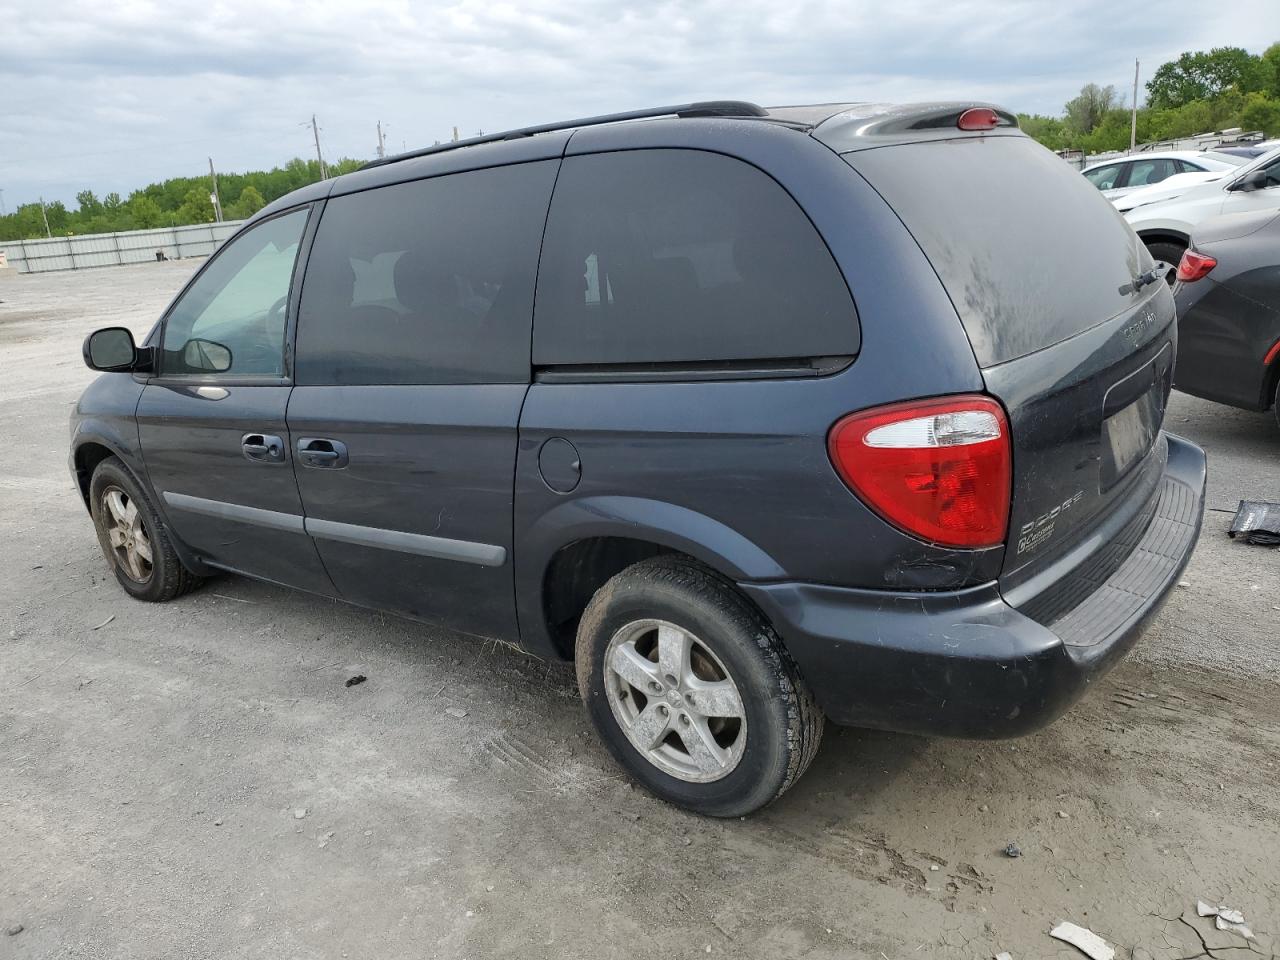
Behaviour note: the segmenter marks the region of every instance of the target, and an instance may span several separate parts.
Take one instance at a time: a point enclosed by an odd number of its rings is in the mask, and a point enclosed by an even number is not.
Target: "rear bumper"
[[[1200,531],[1207,468],[1203,451],[1183,439],[1167,436],[1169,453],[1153,517],[1122,564],[1080,603],[1043,624],[1008,603],[996,582],[957,592],[897,593],[796,583],[741,584],[773,623],[829,718],[837,723],[927,734],[985,738],[1013,737],[1031,732],[1061,716],[1089,685],[1129,651],[1186,566]]]

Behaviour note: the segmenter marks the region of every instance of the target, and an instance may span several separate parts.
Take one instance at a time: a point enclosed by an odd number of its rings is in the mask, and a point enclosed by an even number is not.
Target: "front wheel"
[[[185,568],[173,547],[168,531],[141,487],[118,459],[112,457],[102,461],[94,472],[90,484],[90,509],[101,548],[119,583],[127,593],[137,599],[152,602],[168,601],[194,588],[201,580]]]
[[[824,717],[771,627],[731,584],[695,562],[683,558],[657,557],[633,565],[606,583],[589,602],[577,633],[576,663],[579,688],[595,728],[614,757],[653,793],[672,803],[712,816],[741,816],[763,807],[786,791],[810,764],[821,738]]]

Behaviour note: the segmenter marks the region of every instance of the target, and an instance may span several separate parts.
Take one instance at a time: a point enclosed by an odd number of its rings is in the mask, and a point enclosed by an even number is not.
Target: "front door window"
[[[239,377],[279,377],[283,375],[284,340],[289,288],[297,254],[308,213],[304,208],[266,221],[233,238],[178,300],[165,322],[161,375],[221,375]]]

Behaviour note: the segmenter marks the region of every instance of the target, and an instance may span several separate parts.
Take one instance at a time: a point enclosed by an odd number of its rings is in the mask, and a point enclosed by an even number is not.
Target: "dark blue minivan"
[[[814,758],[824,722],[973,738],[1016,736],[1052,721],[1130,647],[1187,562],[1199,531],[1206,475],[1203,452],[1161,429],[1175,363],[1173,298],[1139,239],[1088,182],[1021,132],[1007,111],[968,103],[780,107],[713,101],[524,129],[397,156],[282,197],[245,225],[187,284],[140,347],[121,327],[97,331],[85,341],[85,361],[105,373],[84,392],[72,419],[71,466],[119,584],[139,600],[167,601],[224,570],[514,643],[539,657],[574,661],[587,711],[609,751],[654,794],[708,815],[744,815],[782,794]]]

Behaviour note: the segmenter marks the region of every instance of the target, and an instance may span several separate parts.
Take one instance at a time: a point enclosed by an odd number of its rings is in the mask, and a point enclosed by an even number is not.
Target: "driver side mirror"
[[[1266,170],[1259,169],[1250,173],[1231,185],[1229,191],[1237,191],[1248,192],[1265,188],[1268,183],[1268,175]]]
[[[102,372],[125,372],[144,371],[150,368],[150,349],[140,350],[135,346],[132,334],[126,327],[110,327],[94,331],[85,339],[82,349],[84,363],[91,369]]]

